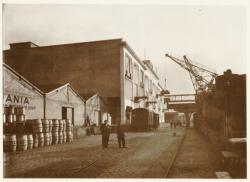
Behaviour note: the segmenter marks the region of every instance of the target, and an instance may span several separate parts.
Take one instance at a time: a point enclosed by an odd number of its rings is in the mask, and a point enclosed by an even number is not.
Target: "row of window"
[[[151,79],[150,80],[146,74],[144,77],[144,71],[138,68],[140,67],[136,64],[133,65],[132,59],[127,55],[125,55],[125,75],[127,79],[132,79],[135,84],[141,86],[139,87],[144,87],[146,92],[149,92],[151,94],[155,94],[160,92],[160,91],[156,86]]]

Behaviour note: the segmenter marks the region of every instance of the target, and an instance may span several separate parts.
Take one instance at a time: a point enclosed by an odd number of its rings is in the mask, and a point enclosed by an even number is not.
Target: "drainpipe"
[[[46,93],[43,94],[44,106],[44,119],[46,119]]]
[[[87,117],[86,114],[87,116],[86,109],[86,99],[84,102],[84,117],[83,124],[85,124],[86,118]]]

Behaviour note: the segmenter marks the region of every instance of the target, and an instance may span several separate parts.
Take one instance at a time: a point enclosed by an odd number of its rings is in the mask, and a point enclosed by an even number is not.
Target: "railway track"
[[[88,164],[83,166],[82,164],[80,167],[73,169],[73,173],[72,171],[71,173],[67,175],[67,177],[71,177],[75,175],[73,174],[79,173],[81,171],[87,170],[92,167],[94,167],[94,163],[95,165],[99,159],[96,159],[96,160],[89,162],[88,163]],[[86,161],[83,162],[86,163]]]
[[[172,168],[173,167],[176,160],[177,156],[181,149],[184,141],[186,137],[187,130],[185,130],[185,131],[181,139],[180,138],[178,145],[177,143],[177,148],[172,156],[169,164],[167,168],[162,167],[165,172],[164,173],[163,178],[168,178],[170,172]],[[155,163],[154,163],[142,174],[142,178],[147,178],[147,173],[154,167]]]
[[[186,137],[187,130],[185,130],[185,132],[181,140],[180,141],[180,142],[177,149],[174,154],[168,167],[165,172],[164,177],[164,178],[168,178],[169,175],[171,170],[173,167],[176,160],[177,156],[179,153],[182,147],[184,141]]]

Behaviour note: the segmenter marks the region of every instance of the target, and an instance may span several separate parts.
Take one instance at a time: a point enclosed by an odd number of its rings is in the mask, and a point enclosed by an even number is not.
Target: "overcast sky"
[[[17,5],[14,4],[10,5],[5,5],[3,11],[3,49],[9,49],[8,43],[27,41],[33,42],[40,46],[90,41],[101,40],[115,38],[123,38],[132,48],[141,59],[151,59],[160,76],[162,85],[165,86],[164,79],[166,78],[167,89],[172,93],[193,93],[194,91],[188,72],[183,69],[178,65],[165,57],[165,53],[170,53],[175,56],[181,57],[185,54],[192,60],[200,63],[214,69],[221,75],[224,71],[229,68],[235,73],[241,74],[246,73],[246,12],[244,7],[238,6],[190,6],[156,5]]]

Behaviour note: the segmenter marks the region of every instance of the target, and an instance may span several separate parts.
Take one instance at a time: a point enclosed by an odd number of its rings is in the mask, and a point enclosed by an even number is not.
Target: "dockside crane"
[[[172,56],[168,54],[164,55],[169,58],[178,64],[183,68],[188,71],[193,85],[195,90],[196,94],[200,92],[205,91],[211,88],[213,81],[218,75],[215,71],[202,65],[198,63],[196,63],[187,58],[187,56],[183,55],[183,60]]]

